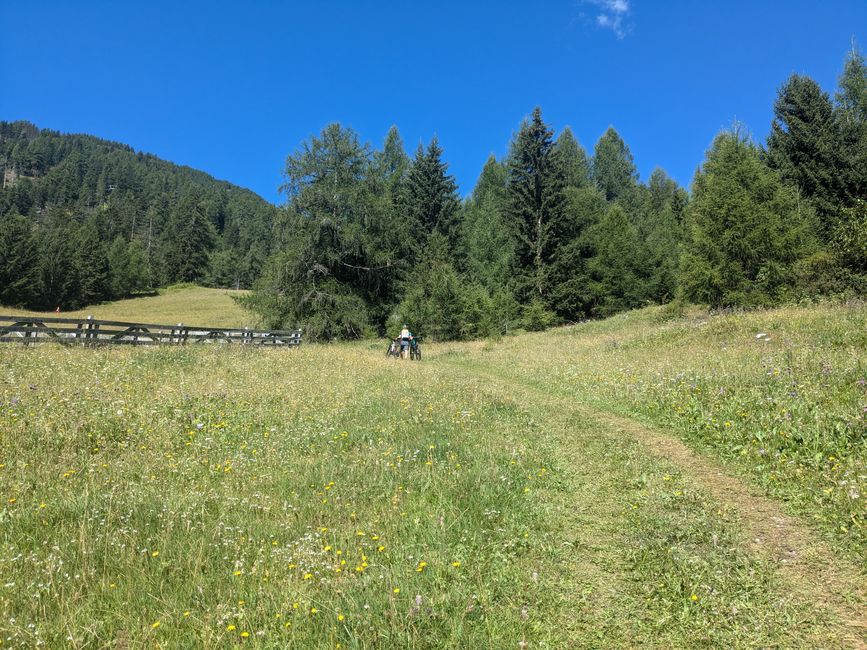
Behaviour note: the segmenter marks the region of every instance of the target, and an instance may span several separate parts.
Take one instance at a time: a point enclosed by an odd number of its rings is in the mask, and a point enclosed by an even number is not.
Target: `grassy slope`
[[[422,364],[385,360],[379,345],[308,346],[293,352],[215,348],[97,350],[0,346],[0,576],[0,636],[6,645],[89,644],[212,646],[247,640],[272,647],[510,647],[713,646],[833,647],[852,643],[852,633],[839,625],[848,612],[827,605],[810,586],[792,582],[781,566],[753,548],[746,514],[724,501],[701,476],[602,415],[618,411],[664,427],[803,515],[806,529],[820,530],[836,547],[841,595],[854,599],[864,544],[857,532],[864,501],[834,494],[863,487],[865,450],[849,432],[863,422],[864,306],[841,310],[822,308],[708,318],[700,314],[660,325],[655,309],[554,332],[482,343],[428,347]],[[787,424],[783,459],[755,433],[768,435],[779,416]],[[795,375],[799,404],[777,404],[792,391],[774,383],[784,372]],[[770,331],[771,341],[759,344],[753,334]],[[816,566],[835,563],[827,551]]]
[[[861,303],[844,306],[831,305],[713,316],[698,311],[683,319],[663,321],[661,309],[649,309],[549,333],[510,339],[481,356],[489,366],[528,379],[532,377],[552,390],[604,410],[624,414],[668,429],[697,448],[713,455],[822,528],[827,536],[863,559],[867,541],[867,337],[867,305]]]
[[[0,314],[9,315],[81,318],[91,315],[98,319],[161,324],[174,324],[180,322],[190,325],[217,327],[251,327],[256,324],[254,316],[237,305],[231,296],[244,295],[244,291],[205,288],[188,285],[179,285],[161,290],[158,296],[134,298],[90,306],[80,310],[56,314],[52,312],[35,312],[9,308],[0,306]]]

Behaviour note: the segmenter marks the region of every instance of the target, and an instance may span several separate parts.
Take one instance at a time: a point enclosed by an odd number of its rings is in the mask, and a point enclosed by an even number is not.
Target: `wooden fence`
[[[50,341],[66,344],[79,344],[91,346],[114,344],[141,345],[178,345],[190,343],[233,343],[258,346],[299,346],[301,342],[301,330],[254,330],[243,328],[213,328],[182,325],[166,325],[97,320],[89,317],[85,319],[8,316],[0,315],[0,342],[12,342],[28,344]]]

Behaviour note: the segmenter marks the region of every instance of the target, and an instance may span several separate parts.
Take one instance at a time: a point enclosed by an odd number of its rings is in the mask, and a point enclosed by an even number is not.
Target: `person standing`
[[[400,340],[401,354],[401,358],[405,359],[408,357],[411,341],[413,337],[412,334],[408,328],[407,324],[404,324],[399,336]]]

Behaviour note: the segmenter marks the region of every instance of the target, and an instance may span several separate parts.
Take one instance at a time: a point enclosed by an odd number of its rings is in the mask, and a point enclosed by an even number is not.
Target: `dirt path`
[[[717,465],[694,452],[678,439],[629,419],[582,406],[580,410],[588,416],[607,423],[617,430],[632,436],[654,454],[673,462],[705,489],[721,504],[736,508],[751,552],[772,564],[781,577],[796,591],[819,606],[830,609],[848,629],[848,637],[857,648],[867,648],[867,594],[864,587],[864,578],[854,566],[842,560],[814,533],[783,511],[778,503],[762,495],[754,488],[737,478],[727,474]]]
[[[605,429],[613,436],[625,434],[638,441],[648,453],[674,464],[693,482],[702,488],[721,506],[736,509],[744,536],[743,545],[752,554],[772,566],[785,584],[803,600],[829,612],[843,627],[841,637],[855,648],[867,648],[867,592],[865,588],[865,577],[856,566],[838,556],[821,538],[802,523],[784,513],[780,505],[740,479],[727,473],[717,464],[699,455],[671,434],[652,429],[633,420],[596,409],[536,385],[533,381],[499,373],[474,366],[473,371],[484,375],[489,388],[498,387],[519,401],[524,399],[537,406],[549,404],[552,412],[558,412],[572,418],[589,419],[605,425]]]

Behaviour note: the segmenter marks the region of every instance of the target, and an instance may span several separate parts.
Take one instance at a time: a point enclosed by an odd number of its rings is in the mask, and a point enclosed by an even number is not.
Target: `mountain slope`
[[[0,303],[64,309],[127,295],[138,289],[186,281],[202,282],[218,286],[247,287],[253,282],[270,250],[271,231],[277,208],[254,193],[191,168],[179,166],[125,145],[86,135],[69,135],[39,128],[27,122],[0,122],[0,240],[4,245],[0,261],[0,285],[20,284],[13,292],[0,288]]]

